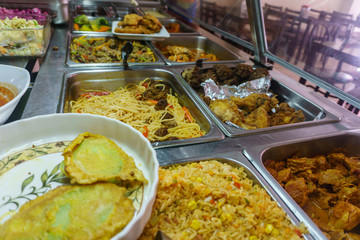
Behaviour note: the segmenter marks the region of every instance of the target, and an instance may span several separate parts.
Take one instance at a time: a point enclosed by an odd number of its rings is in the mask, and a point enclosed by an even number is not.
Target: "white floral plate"
[[[70,114],[59,114],[45,115],[22,120],[0,126],[0,225],[17,212],[21,205],[61,185],[69,184],[69,179],[60,171],[60,165],[63,160],[62,152],[67,145],[81,133],[88,131],[94,134],[99,134],[110,138],[128,154],[133,157],[137,167],[141,169],[149,183],[142,187],[134,189],[128,189],[127,196],[132,199],[135,207],[138,211],[128,225],[112,239],[137,239],[141,233],[150,216],[156,193],[158,182],[158,163],[155,151],[148,140],[139,132],[130,126],[114,119],[96,115],[86,114]]]

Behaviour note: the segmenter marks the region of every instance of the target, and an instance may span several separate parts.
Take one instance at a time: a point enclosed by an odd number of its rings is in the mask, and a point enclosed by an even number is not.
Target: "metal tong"
[[[121,48],[121,55],[123,62],[124,70],[130,70],[129,66],[128,65],[128,61],[127,63],[128,58],[132,52],[134,47],[133,46],[131,42],[129,41],[127,41],[125,45]]]
[[[135,0],[130,0],[131,4],[133,4],[140,13],[144,16],[147,14],[139,7],[139,6],[138,2]]]

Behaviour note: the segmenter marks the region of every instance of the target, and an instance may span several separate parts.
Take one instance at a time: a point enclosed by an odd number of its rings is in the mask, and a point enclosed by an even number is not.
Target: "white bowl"
[[[10,116],[19,102],[21,98],[25,93],[29,86],[30,82],[30,75],[28,71],[27,70],[23,68],[6,65],[0,65],[0,73],[1,77],[0,79],[0,83],[11,84],[15,86],[17,88],[18,92],[16,96],[10,101],[4,105],[0,107],[0,124],[3,124]]]
[[[155,200],[158,183],[158,172],[159,164],[157,160],[156,154],[150,143],[141,133],[130,126],[117,120],[98,115],[86,114],[66,113],[68,114],[60,114],[44,115],[17,121],[0,126],[0,225],[12,216],[11,210],[15,210],[14,214],[18,209],[14,203],[5,203],[10,196],[20,206],[24,204],[27,200],[23,198],[16,198],[21,193],[32,199],[37,198],[33,195],[26,195],[27,191],[33,188],[47,192],[63,184],[55,181],[50,181],[52,177],[61,172],[57,167],[63,160],[62,151],[59,150],[59,146],[63,148],[65,147],[62,141],[71,141],[76,138],[79,134],[87,131],[94,134],[99,134],[107,137],[111,139],[129,155],[133,157],[137,167],[143,171],[144,175],[148,182],[144,187],[143,198],[140,208],[126,227],[112,239],[137,239],[140,235],[151,214],[153,204]],[[43,181],[49,181],[50,187],[44,189]],[[32,180],[29,183],[29,176],[33,176]]]

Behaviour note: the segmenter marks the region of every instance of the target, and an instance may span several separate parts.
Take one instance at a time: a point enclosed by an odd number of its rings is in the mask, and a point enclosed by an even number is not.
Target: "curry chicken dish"
[[[197,67],[183,71],[182,75],[192,88],[202,97],[205,102],[219,119],[224,122],[230,122],[244,129],[249,130],[269,127],[281,125],[302,122],[306,120],[302,110],[296,110],[287,103],[283,102],[280,103],[276,96],[269,97],[267,94],[259,93],[253,93],[248,96],[243,98],[231,96],[229,99],[220,99],[212,100],[206,96],[201,85],[206,79],[211,79],[218,85],[223,85],[236,86],[246,82],[268,76],[268,71],[264,68],[253,69],[250,65],[244,64],[239,64],[232,68],[222,64],[219,64],[210,69],[204,70]]]
[[[268,159],[264,161],[264,165],[271,174],[309,216],[330,239],[360,239],[360,235],[355,233],[360,221],[360,194],[359,187],[360,179],[359,175],[360,171],[360,157],[351,157],[344,154],[340,149],[326,155],[319,155],[311,158],[305,157],[293,157],[279,161]]]

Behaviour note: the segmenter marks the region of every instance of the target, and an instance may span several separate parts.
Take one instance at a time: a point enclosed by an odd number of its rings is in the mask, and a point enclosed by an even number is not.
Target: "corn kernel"
[[[266,234],[270,234],[273,230],[274,228],[272,224],[267,224],[265,228],[265,230]]]
[[[276,236],[280,234],[279,229],[278,231],[275,227],[272,232],[272,235]]]
[[[187,205],[190,210],[193,210],[197,208],[197,204],[193,199],[192,201],[187,204],[189,205]]]
[[[223,212],[220,216],[220,220],[223,222],[225,222],[227,218],[226,219],[226,214],[224,213]]]
[[[174,178],[178,178],[179,174],[175,173],[173,176]]]
[[[256,240],[259,239],[255,236],[250,236],[249,240]]]
[[[196,180],[197,182],[202,183],[203,181],[204,180],[200,177],[199,176]]]
[[[230,213],[226,213],[225,215],[228,221],[232,221],[233,217]]]
[[[191,226],[191,228],[195,229],[193,230],[198,230],[200,227],[200,222],[197,220],[193,220],[190,226]]]

